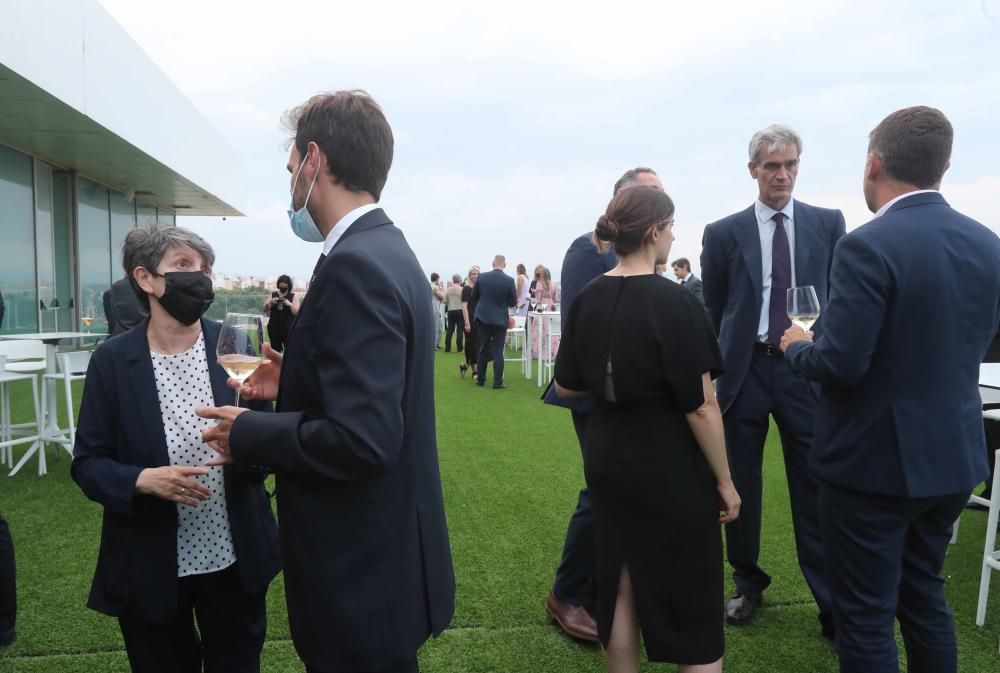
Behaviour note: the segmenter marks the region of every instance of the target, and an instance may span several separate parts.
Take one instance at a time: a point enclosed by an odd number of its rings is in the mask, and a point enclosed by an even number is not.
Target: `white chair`
[[[543,381],[547,381],[553,379],[556,356],[561,338],[561,325],[559,321],[554,320],[548,323],[548,333],[544,343],[544,351],[540,346],[539,351],[540,361],[543,368]]]
[[[32,376],[40,378],[46,369],[46,348],[43,342],[38,340],[2,340],[0,344],[0,356],[6,356],[6,365],[4,371],[11,374]],[[6,426],[13,435],[22,435],[33,429],[37,431],[37,423],[20,423]],[[36,415],[36,421],[44,417],[44,407],[43,405],[41,417]],[[44,395],[41,402],[44,405]]]
[[[525,337],[526,331],[525,327],[526,317],[522,316],[512,316],[515,325],[507,330],[507,345],[510,349],[520,351],[520,356],[516,357],[505,357],[505,362],[521,362],[523,364],[528,356],[525,347]]]
[[[74,407],[72,395],[72,382],[85,379],[92,351],[76,351],[57,354],[60,374],[47,374],[43,376],[49,385],[55,384],[59,381],[63,381],[67,411],[69,439],[59,441],[72,456],[72,448],[75,442],[75,434]],[[49,413],[56,413],[58,409],[51,409]]]
[[[34,373],[17,373],[5,371],[6,367],[6,355],[0,354],[0,464],[10,468],[14,468],[13,447],[18,444],[32,442],[38,443],[40,434],[39,429],[39,421],[41,414],[38,380]],[[35,418],[33,423],[22,423],[14,426],[11,421],[10,398],[10,389],[8,384],[22,381],[30,381],[32,385]],[[24,430],[29,426],[33,427],[33,434]],[[40,465],[40,474],[43,474],[44,461]]]
[[[981,579],[976,618],[976,624],[980,627],[984,625],[985,619],[991,572],[996,571],[1000,572],[1000,551],[997,547],[997,526],[1000,519],[1000,471],[994,469],[991,491],[991,499],[987,500],[978,496],[972,496],[970,500],[988,507],[986,535],[983,558]],[[984,416],[991,420],[1000,421],[1000,410],[984,411]],[[996,450],[995,459],[1000,461],[1000,450]]]

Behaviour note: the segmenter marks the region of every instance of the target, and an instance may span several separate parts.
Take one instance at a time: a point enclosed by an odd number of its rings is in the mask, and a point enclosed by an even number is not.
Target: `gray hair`
[[[749,158],[754,164],[759,163],[760,155],[765,152],[785,151],[789,145],[794,144],[799,156],[802,152],[802,142],[800,136],[793,130],[785,125],[773,124],[754,133],[749,144]]]
[[[460,283],[462,280],[461,275],[456,273],[457,274],[453,274],[452,278],[452,282],[456,283]]]
[[[653,175],[658,177],[656,172],[652,168],[646,167],[638,167],[628,170],[623,174],[615,184],[613,188],[613,195],[618,193],[621,189],[633,186],[637,184],[639,175],[644,173]]]
[[[210,267],[214,265],[215,254],[211,246],[201,237],[188,229],[166,224],[155,224],[148,228],[136,228],[129,231],[122,248],[122,266],[133,289],[140,301],[148,308],[148,298],[144,290],[138,285],[133,276],[134,270],[140,266],[154,273],[170,247],[181,246],[187,247],[199,254],[205,264]]]

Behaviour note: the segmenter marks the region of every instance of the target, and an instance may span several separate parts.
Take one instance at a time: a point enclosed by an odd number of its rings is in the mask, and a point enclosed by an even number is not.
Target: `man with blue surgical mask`
[[[381,109],[365,92],[343,91],[314,97],[285,116],[293,140],[287,167],[291,175],[290,225],[299,238],[324,246],[311,283],[288,335],[284,357],[265,346],[267,360],[241,388],[243,398],[277,400],[276,414],[265,414],[234,407],[201,409],[199,414],[221,421],[203,435],[220,454],[219,462],[266,466],[275,473],[288,614],[293,642],[309,673],[416,673],[418,648],[431,635],[439,634],[453,618],[455,586],[439,472],[434,419],[434,329],[430,295],[421,267],[404,237],[377,203],[392,161],[394,137]]]

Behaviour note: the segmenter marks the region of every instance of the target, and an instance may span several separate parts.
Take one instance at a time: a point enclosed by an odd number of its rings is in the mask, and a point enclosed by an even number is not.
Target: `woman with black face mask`
[[[271,346],[276,352],[282,352],[293,320],[299,309],[299,299],[292,290],[292,281],[288,275],[280,275],[277,281],[277,291],[272,292],[271,296],[264,305],[264,310],[270,314],[267,327],[268,335]]]
[[[215,362],[220,325],[202,317],[214,299],[210,275],[215,253],[201,237],[180,227],[158,226],[130,231],[123,247],[123,265],[138,298],[149,309],[149,317],[130,331],[108,340],[94,352],[86,379],[71,469],[72,477],[87,496],[105,508],[99,551],[88,607],[118,619],[132,671],[257,671],[266,628],[265,596],[269,583],[280,569],[277,530],[263,482],[266,474],[257,468],[205,466],[216,454],[201,438],[201,430],[212,423],[195,416],[196,407],[231,404],[233,398],[224,369]],[[251,402],[246,405],[266,412],[271,404]]]

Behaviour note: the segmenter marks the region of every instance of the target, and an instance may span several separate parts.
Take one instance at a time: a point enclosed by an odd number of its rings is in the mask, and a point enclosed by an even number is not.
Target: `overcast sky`
[[[869,219],[860,186],[868,133],[889,111],[919,103],[941,108],[956,130],[952,167],[941,190],[952,205],[999,231],[1000,0],[884,0],[592,3],[511,0],[504,3],[443,2],[257,2],[221,0],[102,0],[103,4],[237,151],[244,166],[217,165],[219,171],[243,170],[248,196],[246,218],[178,218],[178,223],[196,229],[216,247],[219,273],[308,276],[321,247],[299,242],[289,230],[286,137],[278,122],[282,113],[319,91],[364,87],[383,106],[395,135],[395,161],[381,202],[406,235],[426,271],[464,274],[470,264],[488,265],[494,253],[506,254],[509,263],[546,264],[556,277],[570,240],[591,229],[610,198],[612,184],[626,168],[642,165],[655,167],[677,207],[673,257],[688,256],[697,270],[703,225],[752,204],[757,188],[747,172],[747,143],[754,130],[774,122],[789,124],[803,135],[804,148],[795,197],[812,204],[843,209],[850,230]]]

